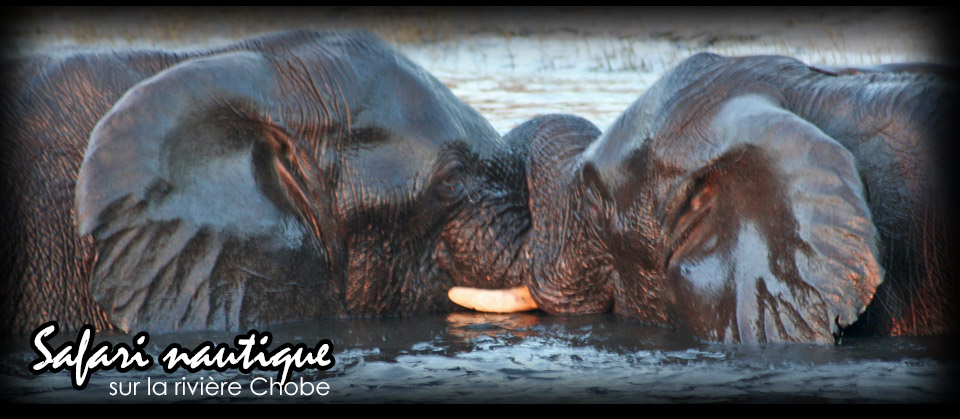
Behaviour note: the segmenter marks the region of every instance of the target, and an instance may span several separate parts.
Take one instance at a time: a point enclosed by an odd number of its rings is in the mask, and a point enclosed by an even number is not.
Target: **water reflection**
[[[526,313],[512,314],[478,313],[465,313],[459,312],[447,315],[446,320],[449,324],[448,332],[451,336],[460,337],[465,343],[474,340],[482,336],[497,337],[504,335],[515,337],[529,337],[532,333],[529,328],[538,325],[540,316]]]

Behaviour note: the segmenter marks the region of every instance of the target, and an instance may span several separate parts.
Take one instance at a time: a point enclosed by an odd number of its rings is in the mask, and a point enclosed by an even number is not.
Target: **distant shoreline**
[[[485,36],[541,38],[577,38],[600,37],[633,40],[651,39],[672,41],[679,48],[704,48],[742,43],[801,45],[806,48],[871,54],[878,49],[897,52],[925,49],[935,61],[947,61],[948,41],[952,42],[951,29],[941,22],[948,13],[934,8],[861,7],[857,8],[553,8],[355,8],[351,7],[293,8],[214,7],[210,8],[82,8],[50,7],[8,9],[4,26],[5,56],[87,45],[121,46],[126,45],[168,48],[194,48],[286,29],[341,30],[350,28],[367,30],[394,44],[455,44],[465,37]]]

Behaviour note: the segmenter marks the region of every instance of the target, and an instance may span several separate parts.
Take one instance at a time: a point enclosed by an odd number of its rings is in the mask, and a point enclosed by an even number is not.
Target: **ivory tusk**
[[[501,289],[484,289],[464,287],[454,287],[449,290],[448,296],[454,303],[477,311],[499,313],[509,313],[533,310],[539,308],[530,293],[528,287],[522,286],[513,288]]]

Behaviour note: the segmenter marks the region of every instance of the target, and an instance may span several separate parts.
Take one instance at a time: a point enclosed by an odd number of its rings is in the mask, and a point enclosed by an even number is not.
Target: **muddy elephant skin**
[[[104,51],[18,59],[4,64],[2,124],[7,135],[3,156],[4,232],[3,265],[13,269],[4,273],[3,331],[26,334],[44,321],[56,320],[67,330],[89,323],[99,328],[161,332],[177,330],[239,329],[283,321],[338,316],[373,316],[427,313],[453,309],[444,292],[453,285],[511,286],[520,284],[513,262],[518,244],[495,229],[523,230],[529,217],[521,191],[522,166],[489,123],[429,74],[371,35],[358,32],[329,33],[298,31],[262,36],[216,50],[198,52]]]
[[[953,127],[956,87],[951,79],[883,66],[880,71],[827,72],[783,56],[729,58],[703,53],[685,60],[646,91],[605,133],[583,119],[562,115],[542,116],[526,123],[504,136],[510,146],[526,151],[531,220],[525,251],[533,262],[524,275],[538,307],[552,313],[612,312],[647,323],[673,327],[713,342],[832,342],[847,332],[887,335],[956,333],[957,284],[949,279],[949,233],[942,159],[936,149]]]

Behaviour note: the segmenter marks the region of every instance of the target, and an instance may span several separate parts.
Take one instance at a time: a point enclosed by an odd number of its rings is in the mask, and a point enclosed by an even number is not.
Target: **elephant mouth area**
[[[466,274],[458,261],[456,255],[451,251],[450,246],[445,240],[441,240],[438,244],[435,255],[435,260],[439,268],[447,274],[455,285],[448,290],[447,296],[454,304],[480,312],[497,313],[510,313],[534,310],[539,308],[534,300],[528,287],[524,285],[510,287],[511,280],[509,274],[520,257],[520,249],[512,253],[506,267],[491,274],[482,273]],[[478,263],[477,266],[485,266],[481,263]],[[483,261],[473,260],[474,263]]]
[[[489,261],[468,252],[455,253],[445,241],[441,240],[437,247],[434,258],[437,265],[450,279],[452,283],[458,286],[467,286],[481,288],[503,287],[510,284],[509,273],[512,268],[516,258],[510,261],[506,268],[491,270]]]

